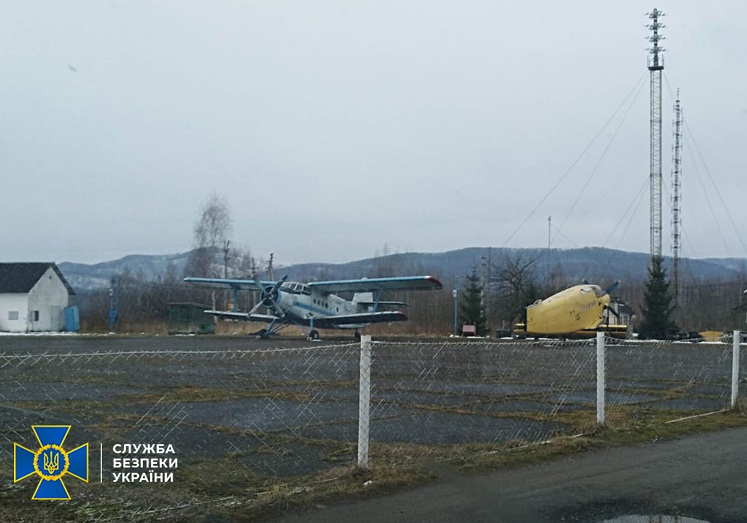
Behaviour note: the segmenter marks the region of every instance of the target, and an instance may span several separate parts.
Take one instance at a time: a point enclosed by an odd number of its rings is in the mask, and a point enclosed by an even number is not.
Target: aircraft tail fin
[[[353,303],[369,303],[374,301],[372,292],[362,292],[360,293],[355,293],[352,298]]]

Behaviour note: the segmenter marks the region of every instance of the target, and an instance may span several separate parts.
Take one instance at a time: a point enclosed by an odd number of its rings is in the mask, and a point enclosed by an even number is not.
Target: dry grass
[[[442,336],[449,335],[451,331],[428,329],[409,321],[383,324],[372,324],[363,329],[362,333],[377,336]],[[134,322],[123,320],[118,323],[117,333],[127,335],[168,335],[167,321],[154,320]],[[256,334],[260,330],[267,327],[267,323],[229,320],[219,320],[216,324],[215,334],[221,336],[248,336]],[[81,332],[89,334],[109,334],[108,325],[102,322],[91,322],[81,321]],[[295,325],[288,325],[277,335],[283,338],[306,338],[307,330]],[[325,329],[318,329],[322,338],[339,337],[348,337],[353,338],[353,330]]]
[[[514,440],[501,443],[477,443],[446,445],[421,445],[402,443],[371,443],[370,468],[364,471],[350,464],[356,453],[355,445],[346,441],[316,440],[294,435],[264,434],[265,447],[227,455],[180,461],[175,483],[166,485],[95,483],[84,485],[71,481],[73,501],[58,503],[31,503],[29,499],[35,486],[32,480],[16,485],[6,482],[0,492],[0,521],[153,521],[252,521],[288,510],[382,494],[436,480],[443,472],[478,473],[552,459],[590,450],[628,445],[747,425],[747,400],[740,398],[736,410],[670,423],[683,415],[681,411],[648,408],[644,405],[616,406],[605,428],[597,428],[593,406],[551,414],[534,411],[480,413],[494,418],[517,418],[561,424],[568,435],[557,435],[542,443]],[[99,433],[104,444],[125,439],[128,430],[140,421],[159,423],[158,419],[116,409],[128,405],[178,404],[264,397],[280,398],[295,401],[308,401],[307,392],[270,390],[271,378],[261,382],[267,390],[222,388],[215,384],[169,386],[159,382],[150,384],[147,390],[141,393],[95,400],[89,399],[68,400],[56,412],[97,421],[90,427]],[[282,437],[291,437],[320,455],[329,468],[313,474],[285,477],[261,474],[240,460],[284,448]],[[412,403],[413,408],[457,415],[476,415],[469,405],[432,405]],[[105,379],[95,373],[67,379],[77,384],[127,384],[108,374]],[[680,388],[644,391],[660,399],[681,397],[685,392]],[[238,428],[201,426],[195,423],[194,428],[247,436],[247,431]],[[325,391],[334,388],[355,389],[354,381],[318,382]],[[36,412],[44,411],[45,402],[17,402],[17,407]],[[227,327],[255,328],[258,324],[226,323]],[[531,400],[538,393],[527,393],[513,398]],[[245,379],[257,379],[249,373]],[[294,382],[282,381],[286,387]],[[187,422],[180,429],[188,429]]]
[[[501,445],[487,444],[473,444],[442,446],[426,446],[399,444],[373,444],[371,448],[371,469],[363,470],[353,466],[340,467],[312,476],[268,484],[243,502],[202,516],[219,515],[233,521],[253,521],[290,510],[302,510],[315,506],[394,492],[404,488],[436,481],[440,475],[481,473],[555,459],[582,452],[673,438],[747,425],[747,416],[737,411],[731,411],[674,423],[664,423],[672,420],[672,413],[663,412],[645,421],[628,420],[611,427],[598,428],[573,436],[560,436],[544,442],[534,443],[511,441]],[[578,419],[583,426],[588,426],[588,419]],[[245,475],[247,471],[236,469],[237,475]]]
[[[603,428],[596,427],[593,412],[572,412],[560,414],[554,420],[570,425],[577,433],[573,436],[558,436],[544,442],[509,441],[502,444],[477,443],[436,446],[395,443],[372,443],[370,451],[370,469],[363,470],[349,464],[337,466],[312,475],[280,478],[261,475],[243,465],[238,454],[180,464],[175,483],[162,486],[105,483],[84,485],[70,480],[72,502],[39,504],[29,502],[33,480],[0,489],[0,521],[38,521],[42,517],[48,521],[108,520],[113,521],[254,521],[290,510],[302,510],[310,507],[398,491],[403,488],[435,481],[443,474],[463,474],[480,473],[554,459],[586,451],[636,444],[747,425],[747,401],[741,401],[736,410],[670,423],[681,413],[652,410],[619,409],[614,422]],[[357,451],[353,443],[307,440],[305,444],[321,446],[330,464],[348,460]],[[121,420],[111,418],[104,431],[115,436]],[[204,391],[207,397],[214,397],[210,391]]]

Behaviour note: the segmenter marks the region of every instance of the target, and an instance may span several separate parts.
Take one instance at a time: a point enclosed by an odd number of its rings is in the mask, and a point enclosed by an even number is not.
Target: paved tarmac
[[[368,522],[384,523],[395,522],[498,522],[502,523],[557,522],[649,521],[648,518],[614,519],[627,515],[649,515],[682,516],[682,520],[665,518],[660,521],[706,521],[712,523],[747,522],[747,428],[738,428],[675,440],[653,442],[632,447],[607,449],[576,455],[556,461],[496,472],[488,475],[464,477],[447,474],[434,484],[388,496],[320,508],[308,512],[289,514],[273,521],[277,523]]]

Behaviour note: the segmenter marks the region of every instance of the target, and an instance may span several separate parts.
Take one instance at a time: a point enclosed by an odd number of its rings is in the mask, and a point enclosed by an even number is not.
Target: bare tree
[[[217,256],[225,246],[232,229],[232,221],[228,204],[224,198],[216,194],[212,194],[204,204],[199,217],[194,227],[194,249],[190,256],[185,269],[185,274],[189,276],[216,277],[221,273],[219,267],[223,266],[222,259],[218,264]]]
[[[524,308],[540,297],[540,291],[535,272],[535,264],[537,259],[526,260],[520,253],[515,256],[507,255],[498,271],[497,279],[493,284],[496,292],[495,301],[498,318],[502,325],[511,325],[517,320],[522,317]]]
[[[251,254],[251,250],[247,247],[237,246],[232,249],[231,257],[229,265],[233,274],[233,277],[245,279],[248,279],[253,277],[258,268],[256,258]]]

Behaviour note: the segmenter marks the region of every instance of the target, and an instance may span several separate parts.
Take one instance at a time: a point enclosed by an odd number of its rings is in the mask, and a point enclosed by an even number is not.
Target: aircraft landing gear
[[[269,339],[270,335],[270,332],[266,329],[261,329],[261,330],[257,332],[257,334],[258,338],[264,340]]]
[[[361,335],[358,329],[356,329],[354,333],[354,340],[356,341],[360,341],[361,339]]]
[[[309,334],[308,339],[312,341],[318,341],[319,339],[319,334],[317,330],[313,329],[309,331]]]

